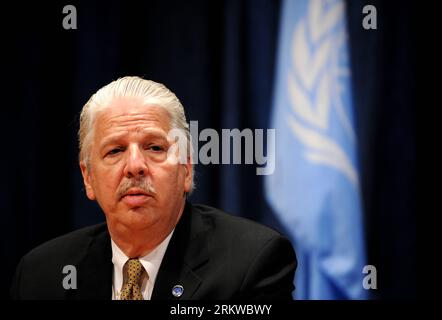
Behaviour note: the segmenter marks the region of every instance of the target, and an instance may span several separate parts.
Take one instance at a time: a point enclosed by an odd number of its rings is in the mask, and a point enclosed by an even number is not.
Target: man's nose
[[[128,178],[130,178],[147,175],[148,168],[144,157],[142,151],[137,145],[130,145],[128,149],[128,157],[126,165],[124,171],[124,175]]]

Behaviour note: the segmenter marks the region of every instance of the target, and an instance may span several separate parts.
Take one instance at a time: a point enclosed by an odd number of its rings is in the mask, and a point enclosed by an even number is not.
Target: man
[[[168,133],[173,129],[182,130],[187,140],[185,151],[190,150],[190,134],[183,107],[174,94],[161,84],[135,77],[124,77],[107,85],[94,94],[84,107],[80,117],[79,141],[80,145],[80,166],[88,199],[97,201],[105,214],[106,223],[76,231],[43,244],[23,257],[17,269],[11,291],[13,299],[122,299],[126,300],[167,299],[290,299],[293,289],[293,281],[296,264],[295,254],[289,241],[273,230],[253,222],[226,214],[217,209],[202,205],[193,205],[186,201],[186,195],[193,190],[193,168],[189,151],[184,161],[171,161],[184,153],[183,148],[171,148],[177,143]]]

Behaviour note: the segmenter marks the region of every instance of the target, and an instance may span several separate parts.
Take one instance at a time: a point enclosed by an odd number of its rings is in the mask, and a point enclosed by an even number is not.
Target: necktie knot
[[[137,283],[141,280],[141,276],[144,270],[143,266],[142,265],[138,259],[129,259],[127,263],[128,264],[127,269],[128,278],[128,282],[133,283]]]
[[[145,270],[141,263],[138,259],[134,258],[130,259],[126,262],[126,282],[121,292],[120,299],[123,300],[144,300],[141,292],[141,283],[142,277],[145,271]]]

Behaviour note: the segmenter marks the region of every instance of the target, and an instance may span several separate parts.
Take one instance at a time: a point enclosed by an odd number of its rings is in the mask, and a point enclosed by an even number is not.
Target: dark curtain
[[[43,242],[84,226],[104,221],[104,217],[97,205],[86,199],[77,159],[77,134],[79,113],[83,105],[97,89],[121,76],[136,75],[163,83],[176,93],[185,107],[188,120],[198,120],[199,129],[269,128],[275,60],[278,37],[280,2],[271,0],[179,1],[150,0],[141,2],[119,1],[94,2],[90,1],[71,1],[57,4],[44,2],[24,4],[17,2],[2,5],[5,18],[1,20],[3,88],[1,118],[2,154],[0,158],[3,175],[1,186],[1,267],[4,278],[0,283],[2,297],[6,298],[14,270],[21,256]],[[348,1],[351,51],[367,240],[368,262],[378,268],[378,288],[374,298],[406,298],[416,296],[415,271],[415,161],[414,86],[413,51],[414,39],[410,25],[411,5],[405,2]],[[264,200],[263,177],[255,175],[256,165],[196,165],[196,190],[190,199],[194,202],[202,202],[263,223],[284,232],[284,228]],[[378,29],[369,31],[362,29],[362,6],[373,3],[378,10]],[[75,5],[78,15],[77,30],[66,30],[62,28],[63,7],[68,4]]]

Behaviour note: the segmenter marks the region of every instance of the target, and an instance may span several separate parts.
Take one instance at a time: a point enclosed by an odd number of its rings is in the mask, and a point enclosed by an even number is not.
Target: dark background
[[[148,1],[144,2],[116,1],[97,2],[77,1],[2,4],[1,34],[2,50],[1,166],[3,175],[0,192],[1,231],[1,298],[7,297],[12,275],[21,256],[42,242],[78,228],[103,221],[104,217],[97,205],[86,199],[77,160],[77,134],[79,113],[83,105],[96,90],[121,76],[136,75],[166,84],[181,99],[189,120],[199,120],[199,130],[206,128],[267,128],[269,124],[281,1],[264,0],[186,1]],[[415,175],[416,153],[415,131],[414,34],[411,26],[412,8],[410,3],[403,1],[369,1],[355,0],[347,3],[350,36],[354,93],[365,220],[368,263],[377,266],[378,286],[373,298],[416,298],[416,272]],[[285,232],[264,199],[262,176],[255,176],[255,165],[198,165],[196,169],[196,189],[191,201],[205,203],[264,223]],[[362,9],[365,4],[375,5],[378,12],[378,29],[369,31],[362,29]],[[69,4],[76,5],[78,17],[77,30],[64,30],[62,8]]]

